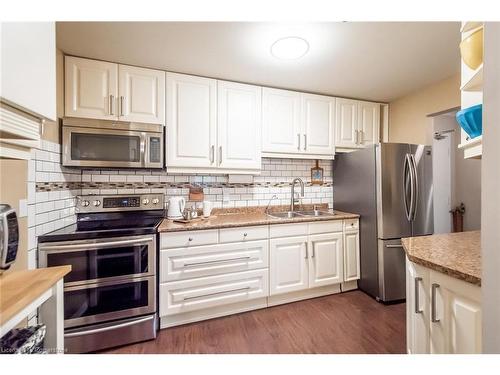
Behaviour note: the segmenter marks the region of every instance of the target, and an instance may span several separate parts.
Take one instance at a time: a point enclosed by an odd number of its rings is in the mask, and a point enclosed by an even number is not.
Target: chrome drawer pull
[[[437,289],[441,286],[438,284],[434,283],[432,284],[431,293],[431,321],[434,323],[440,322],[440,319],[437,319],[436,304],[436,293]]]
[[[246,287],[225,291],[216,292],[198,296],[186,297],[183,298],[184,301],[200,298],[218,295],[228,293],[242,291],[251,289],[250,285]]]
[[[414,300],[415,306],[415,313],[418,314],[423,312],[423,310],[419,309],[420,302],[419,301],[419,282],[423,281],[421,277],[415,277],[414,280],[414,286],[415,302]]]
[[[228,262],[242,260],[250,259],[251,258],[250,256],[246,256],[246,257],[233,258],[229,259],[218,260],[208,261],[193,263],[185,263],[184,266],[185,267],[200,265],[209,264],[219,263],[224,262]]]

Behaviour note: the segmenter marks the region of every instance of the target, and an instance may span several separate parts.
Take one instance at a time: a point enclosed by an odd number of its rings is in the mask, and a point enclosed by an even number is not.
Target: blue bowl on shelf
[[[456,117],[457,121],[464,131],[472,138],[482,135],[482,103],[462,110],[456,113]]]

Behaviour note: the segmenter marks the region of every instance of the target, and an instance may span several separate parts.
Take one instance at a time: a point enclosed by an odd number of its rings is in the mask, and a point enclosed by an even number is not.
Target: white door
[[[219,167],[229,169],[251,169],[260,170],[261,164],[261,87],[224,81],[218,81],[218,154],[217,158]]]
[[[407,339],[407,350],[409,354],[424,354],[429,353],[429,348],[430,340],[429,335],[430,313],[429,304],[430,300],[429,277],[429,271],[423,267],[417,265],[406,259],[406,293]]]
[[[306,252],[307,242],[307,236],[302,236],[298,237],[294,237],[275,239],[270,239],[270,295],[274,295],[301,290],[308,288],[308,261]]]
[[[118,119],[117,97],[118,93],[118,65],[113,63],[66,56],[65,59],[65,116],[111,120]]]
[[[358,108],[358,119],[359,123],[358,127],[359,131],[359,144],[364,145],[368,145],[380,142],[379,141],[380,125],[380,106],[378,103],[359,101]]]
[[[150,123],[161,124],[165,124],[165,72],[154,70],[124,65],[119,65],[119,112],[120,120],[125,121]]]
[[[358,102],[355,100],[340,98],[336,98],[336,121],[335,130],[336,128],[335,146],[339,147],[358,148]]]
[[[332,155],[335,151],[334,143],[335,119],[334,115],[335,111],[335,98],[324,96],[308,94],[302,94],[303,128],[303,141],[301,145],[304,153],[311,154],[317,154]]]
[[[216,109],[217,81],[213,79],[172,73],[167,73],[167,104],[166,109],[167,167],[216,168],[215,154],[216,142]]]
[[[343,233],[332,233],[330,234],[309,235],[308,253],[309,259],[309,288],[340,283],[343,281]]]
[[[351,281],[356,280],[360,278],[360,269],[359,246],[359,234],[358,230],[353,232],[344,232],[344,281]]]
[[[481,295],[480,288],[464,281],[450,277],[438,272],[430,271],[430,279],[431,297],[433,288],[435,293],[434,304],[431,298],[431,318],[434,316],[430,323],[431,353],[444,354],[477,354],[481,353],[482,330]]]
[[[267,88],[263,88],[262,93],[262,135],[263,133],[262,148],[262,152],[285,153],[294,153],[301,152],[302,146],[300,143],[302,138],[301,123],[301,112],[300,108],[301,104],[301,100],[300,93],[291,91]]]

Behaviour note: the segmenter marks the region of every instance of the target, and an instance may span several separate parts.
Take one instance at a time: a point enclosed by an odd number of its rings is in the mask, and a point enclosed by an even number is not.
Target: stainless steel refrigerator
[[[360,214],[360,250],[361,278],[358,283],[359,288],[380,301],[387,302],[405,299],[405,255],[401,243],[401,238],[415,236],[432,234],[434,229],[433,213],[432,153],[431,146],[393,143],[381,143],[349,153],[337,154],[333,166],[333,192],[334,208],[336,209]]]

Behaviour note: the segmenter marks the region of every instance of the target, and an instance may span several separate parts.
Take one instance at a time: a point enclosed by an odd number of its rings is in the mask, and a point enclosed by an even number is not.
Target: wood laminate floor
[[[155,340],[125,346],[102,352],[111,354],[118,353],[239,353],[245,354],[270,353],[402,353],[406,353],[405,304],[385,305],[379,303],[360,291],[352,291],[273,307],[161,330]]]

